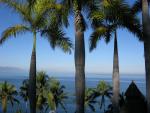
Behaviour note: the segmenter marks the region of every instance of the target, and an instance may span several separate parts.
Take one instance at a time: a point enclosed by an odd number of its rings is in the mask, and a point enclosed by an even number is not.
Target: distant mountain
[[[28,73],[24,70],[20,68],[14,67],[4,67],[0,66],[0,75],[13,75],[16,74],[14,75],[22,74],[20,75],[25,74]]]

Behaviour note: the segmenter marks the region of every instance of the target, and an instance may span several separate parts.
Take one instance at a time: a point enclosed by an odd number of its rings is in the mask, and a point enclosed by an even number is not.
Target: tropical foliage
[[[92,24],[94,31],[91,35],[90,42],[90,48],[91,52],[95,47],[96,49],[97,42],[103,38],[107,42],[109,42],[111,38],[113,33],[115,32],[117,28],[121,28],[122,27],[127,29],[132,33],[138,37],[141,41],[142,39],[142,34],[141,29],[142,31],[142,25],[141,27],[140,21],[135,14],[131,13],[131,7],[123,0],[115,0],[112,2],[108,0],[104,0],[101,4],[101,5],[98,9],[91,11],[90,18],[90,19],[92,22]],[[116,7],[118,8],[115,8]]]
[[[92,112],[95,112],[96,111],[95,106],[96,102],[97,104],[96,97],[97,96],[94,96],[95,91],[94,88],[88,88],[86,89],[85,90],[85,106],[86,110],[88,108],[90,108]]]
[[[67,113],[67,108],[66,110],[65,102],[68,98],[68,94],[66,93],[63,85],[61,85],[59,81],[53,78],[48,77],[46,73],[42,71],[37,73],[37,97],[36,95],[37,101],[36,100],[37,112],[40,113],[45,113],[49,111],[52,113],[56,113],[57,112],[57,108],[61,108],[60,107]],[[98,105],[99,107],[101,112],[108,113],[113,113],[113,108],[111,100],[112,94],[112,87],[107,82],[103,81],[99,81],[96,88],[87,88],[85,91],[85,104],[86,112],[90,113],[91,112],[97,112],[98,110]],[[15,86],[10,84],[6,82],[4,83],[0,83],[0,88],[4,90],[3,91],[1,90],[0,101],[3,109],[4,107],[2,106],[6,106],[5,109],[7,110],[7,105],[10,103],[12,103],[12,105],[15,103],[24,105],[24,103],[22,103],[22,99],[27,103],[27,106],[23,108],[21,106],[17,106],[17,109],[16,108],[16,106],[12,106],[13,107],[17,110],[15,112],[15,110],[11,111],[15,113],[23,113],[26,109],[26,113],[30,112],[29,111],[28,100],[29,102],[28,93],[28,84],[29,84],[28,80],[24,80],[21,87],[20,88],[20,96],[23,98],[19,100],[15,99],[18,98],[19,98],[17,94],[18,94],[16,89]],[[119,107],[122,108],[126,103],[127,101],[127,99],[123,92],[121,95],[120,93]],[[5,104],[3,101],[4,97],[3,99],[2,96],[6,96],[6,91],[7,89],[7,101]],[[11,87],[6,89],[8,86]],[[130,93],[132,94],[132,89]],[[7,111],[2,111],[5,113]],[[9,89],[9,93],[8,94],[8,91]],[[11,88],[12,91],[10,91]],[[14,92],[12,93],[10,93],[10,92]]]
[[[64,109],[65,112],[67,112],[65,106],[64,101],[65,103],[65,101],[68,97],[66,92],[64,92],[65,86],[61,85],[59,81],[55,79],[51,78],[50,78],[47,85],[47,91],[49,91],[48,94],[49,94],[48,99],[49,101],[51,97],[52,99],[52,96],[49,95],[53,94],[53,101],[54,99],[55,104],[50,104],[51,102],[50,101],[47,103],[49,103],[49,107],[54,108],[53,105],[55,105],[55,109],[59,106]]]
[[[36,82],[37,80],[36,85],[36,89],[37,93],[36,98],[37,98],[36,105],[37,111],[42,112],[40,113],[44,113],[49,109],[56,112],[56,111],[59,106],[63,108],[65,112],[67,112],[65,106],[64,101],[65,103],[65,101],[68,97],[66,92],[64,92],[65,87],[62,85],[61,85],[59,81],[53,78],[51,78],[44,72],[42,71],[37,73]],[[29,97],[28,92],[28,82],[29,84],[28,80],[25,80],[20,88],[21,92],[20,90],[20,95],[21,95],[25,102],[27,102],[29,98],[27,97]]]
[[[99,96],[100,96],[100,102],[99,100],[100,109],[104,108],[103,109],[105,113],[105,106],[106,108],[105,104],[107,100],[108,101],[109,98],[111,101],[112,95],[112,87],[107,83],[103,81],[100,81],[97,86],[96,91],[96,95]]]
[[[75,43],[75,82],[76,104],[76,113],[84,113],[86,108],[90,108],[92,112],[96,111],[95,105],[98,103],[101,110],[108,112],[119,113],[119,108],[124,102],[124,96],[119,96],[120,90],[119,65],[118,44],[117,29],[124,28],[135,35],[139,40],[144,42],[144,55],[145,59],[146,81],[146,89],[147,103],[148,113],[150,113],[150,90],[149,86],[150,82],[150,34],[149,30],[150,28],[149,6],[150,0],[136,0],[132,7],[124,0],[58,0],[0,0],[0,4],[4,5],[11,9],[21,17],[22,23],[12,26],[3,31],[0,40],[0,44],[2,44],[10,38],[13,37],[17,37],[28,32],[33,35],[33,46],[31,58],[29,75],[29,79],[23,81],[19,94],[22,97],[26,104],[26,112],[28,112],[28,103],[30,106],[30,112],[33,113],[37,111],[43,113],[49,110],[55,113],[60,105],[67,113],[64,102],[68,97],[66,92],[64,92],[65,87],[57,80],[49,77],[45,72],[37,72],[36,67],[36,48],[37,34],[46,39],[47,39],[52,49],[59,47],[65,52],[71,53],[72,46],[73,46],[70,40],[66,35],[63,28],[69,26],[69,15],[73,15],[74,19]],[[85,88],[85,49],[84,34],[87,28],[86,20],[89,19],[93,31],[90,37],[90,45],[89,50],[91,51],[96,48],[99,40],[104,39],[106,43],[109,43],[112,37],[114,37],[114,48],[113,71],[113,87],[103,81],[99,82],[96,88]],[[6,82],[0,84],[0,100],[2,107],[3,113],[7,112],[7,104],[9,103],[13,106],[16,102],[19,106],[19,101],[15,98],[18,94],[16,88],[12,85]],[[108,110],[105,110],[106,103],[107,99],[111,99],[112,104],[108,105]],[[142,14],[142,25],[140,20],[137,15],[141,10]],[[87,19],[84,18],[88,15]],[[22,112],[19,109],[18,112]]]
[[[9,102],[12,106],[13,107],[15,103],[19,104],[19,102],[17,98],[16,99],[17,94],[18,94],[16,89],[14,85],[10,84],[5,81],[4,83],[0,83],[0,104],[1,102],[3,112],[6,113],[7,111],[7,106]]]
[[[29,85],[29,81],[27,79],[22,82],[22,86],[20,88],[20,92],[19,93],[21,97],[22,97],[26,104],[26,113],[28,112],[28,104],[29,96],[28,92],[29,94],[28,89]]]

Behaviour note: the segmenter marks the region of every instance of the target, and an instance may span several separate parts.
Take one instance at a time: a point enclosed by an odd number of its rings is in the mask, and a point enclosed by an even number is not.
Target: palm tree
[[[2,105],[2,111],[5,113],[7,112],[7,104],[10,102],[13,107],[14,103],[18,103],[19,105],[19,102],[16,98],[17,94],[18,94],[16,89],[15,86],[10,84],[5,81],[4,83],[0,83],[0,98]]]
[[[67,113],[67,111],[65,107],[64,101],[68,98],[66,91],[65,93],[64,90],[65,86],[61,85],[59,81],[53,78],[49,78],[48,82],[47,83],[46,90],[45,94],[46,93],[45,97],[47,98],[48,104],[51,109],[54,113],[56,112],[58,106],[61,106],[63,110]],[[47,95],[48,93],[48,97]]]
[[[146,79],[146,93],[148,113],[150,113],[150,91],[149,87],[150,83],[150,65],[149,67],[150,63],[150,55],[149,57],[150,53],[150,31],[149,33],[150,25],[149,10],[149,6],[150,0],[137,0],[134,5],[133,4],[132,11],[133,13],[137,13],[141,11],[142,11],[142,16],[143,32],[144,48],[145,65]]]
[[[53,93],[49,91],[48,94],[47,98],[48,100],[48,106],[50,109],[51,110],[50,113],[56,113],[56,105]]]
[[[146,76],[146,89],[147,105],[147,113],[150,113],[150,91],[149,87],[150,83],[150,36],[149,29],[150,31],[149,13],[148,0],[142,0],[142,17],[143,29],[144,45],[145,62]]]
[[[25,79],[22,83],[22,86],[20,88],[20,95],[24,100],[26,104],[26,113],[27,113],[28,109],[27,111],[28,105],[29,96],[28,92],[29,82],[27,78],[26,81]]]
[[[136,15],[131,12],[131,9],[128,4],[123,1],[125,0],[114,0],[113,2],[108,0],[103,0],[102,5],[98,10],[92,12],[90,16],[93,24],[94,31],[91,36],[90,41],[90,51],[92,51],[95,47],[96,49],[97,42],[103,37],[107,43],[108,42],[109,42],[112,35],[114,32],[114,50],[113,69],[113,95],[112,100],[114,111],[114,113],[118,113],[119,111],[119,98],[120,90],[119,85],[120,87],[119,74],[119,61],[118,54],[117,35],[117,29],[122,27],[127,29],[132,33],[136,35],[140,40],[142,36],[140,21],[136,16]]]
[[[36,100],[37,109],[42,112],[43,111],[44,111],[46,104],[47,106],[46,102],[47,101],[45,96],[44,98],[44,94],[46,89],[46,85],[48,81],[48,77],[49,78],[47,74],[43,71],[41,71],[37,73],[36,81],[36,85],[37,91],[36,89],[37,93],[37,102]]]
[[[96,91],[96,95],[99,96],[100,96],[100,109],[102,109],[103,107],[105,113],[105,102],[106,98],[111,99],[112,95],[112,88],[109,84],[104,81],[100,81],[97,86]]]
[[[94,96],[95,90],[94,88],[86,88],[85,91],[85,108],[89,107],[93,113],[94,112],[96,111],[94,105],[95,104],[98,102],[94,99],[96,99],[96,96]]]
[[[45,73],[47,72],[41,71],[39,72],[37,72],[37,79],[36,77],[37,85],[38,90],[39,89],[45,86],[46,86],[46,82],[47,82],[49,78],[47,74]]]
[[[21,17],[21,19],[25,22],[22,24],[16,25],[7,29],[3,32],[0,41],[0,45],[10,37],[12,36],[16,37],[16,35],[24,33],[28,32],[27,31],[33,34],[33,47],[32,52],[30,65],[29,80],[29,95],[30,107],[30,111],[31,113],[35,113],[36,111],[36,37],[38,32],[42,33],[42,35],[46,36],[46,37],[50,43],[51,47],[54,48],[57,46],[61,47],[65,52],[70,52],[70,48],[72,45],[70,41],[66,36],[65,38],[65,33],[63,33],[62,28],[61,20],[60,18],[56,18],[58,14],[57,13],[57,12],[61,12],[62,8],[60,4],[56,4],[56,1],[54,0],[37,0],[32,5],[30,0],[19,2],[21,1],[14,0],[16,1],[8,0],[0,0],[0,3],[4,3],[3,4],[8,6],[16,11]]]
[[[84,37],[84,33],[86,29],[86,24],[84,19],[83,10],[85,7],[87,12],[88,10],[88,9],[92,8],[93,4],[93,1],[89,0],[62,0],[62,2],[66,7],[68,10],[74,12],[70,14],[74,14],[75,37],[75,51],[74,55],[75,61],[75,80],[76,104],[76,113],[84,113],[84,107],[85,89],[85,46]]]
[[[63,108],[65,112],[67,112],[64,104],[64,100],[67,99],[67,93],[64,92],[64,88],[66,88],[62,85],[61,85],[59,81],[53,78],[51,78],[43,71],[39,71],[41,72],[37,72],[36,81],[36,93],[37,91],[36,98],[37,98],[36,102],[36,106],[37,110],[41,113],[45,113],[48,109],[49,107],[52,112],[56,112],[57,108],[59,105]],[[24,80],[23,82],[23,86],[20,87],[21,91],[20,93],[23,98],[24,98],[25,102],[29,101],[28,100],[28,90],[29,80]]]
[[[44,95],[43,93],[45,89],[46,85],[46,84],[48,77],[44,71],[40,71],[42,72],[37,72],[36,81],[36,93],[37,91],[36,96],[37,100],[36,101],[36,106],[37,110],[41,111],[40,112],[44,111],[44,109],[46,105],[46,98],[45,100]],[[26,104],[26,112],[28,112],[27,108],[28,104],[29,96],[28,92],[29,93],[28,89],[29,85],[29,80],[27,79],[25,80],[24,80],[21,87],[20,88],[20,95],[24,100]]]

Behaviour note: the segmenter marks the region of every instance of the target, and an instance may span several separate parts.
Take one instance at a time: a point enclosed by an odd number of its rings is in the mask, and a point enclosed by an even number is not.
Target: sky
[[[118,29],[117,31],[118,41],[119,57],[120,73],[139,74],[145,74],[144,58],[143,43],[138,41],[138,40],[134,35],[130,33],[125,29]],[[3,45],[0,46],[0,66],[5,67],[15,67],[20,68],[25,70],[29,70],[31,53],[32,49],[33,41],[33,36],[30,32],[25,34],[19,35],[16,38],[12,37],[6,41]],[[44,70],[48,72],[73,72],[75,71],[74,62],[74,51],[72,51],[72,54],[66,54],[62,52],[59,48],[52,50],[47,40],[38,35],[37,38],[37,69],[40,70]],[[89,50],[89,39],[91,32],[92,34],[92,30],[89,26],[85,33],[85,41],[86,57],[86,61],[85,72],[90,73],[112,73],[113,61],[113,50],[114,40],[113,36],[109,44],[107,44],[102,40],[99,42],[97,47],[94,51],[90,53]],[[12,11],[12,10],[1,5],[0,6],[0,37],[2,33],[2,32],[9,27],[17,24],[22,23],[19,16]],[[70,26],[66,29],[64,29],[67,35],[72,41],[74,45],[74,26],[73,22],[74,18],[70,16],[69,20],[70,24]],[[133,1],[134,0],[128,0],[131,5]]]

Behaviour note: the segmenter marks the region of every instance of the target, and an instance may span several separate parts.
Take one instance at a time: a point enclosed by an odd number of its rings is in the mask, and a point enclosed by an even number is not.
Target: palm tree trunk
[[[75,15],[75,81],[76,97],[76,113],[84,113],[84,106],[85,90],[85,52],[84,35],[84,29],[83,31],[81,23],[82,19],[82,15],[80,11],[78,11]]]
[[[150,37],[149,30],[150,24],[148,20],[149,20],[148,4],[148,1],[146,0],[142,0],[142,16],[143,28],[144,44],[144,49],[145,59],[145,63],[146,79],[146,90],[147,106],[147,113],[150,113],[150,87],[149,89],[150,83]]]
[[[5,96],[3,97],[2,98],[2,107],[3,113],[6,113],[7,111],[7,97]]]
[[[30,66],[29,81],[29,95],[30,109],[30,113],[36,113],[36,34],[34,31],[34,41],[32,53]]]
[[[119,78],[120,80],[119,75],[119,63],[118,52],[117,37],[117,33],[115,30],[114,44],[114,52],[113,67],[113,97],[112,97],[113,111],[115,113],[119,113],[119,99],[120,85]]]

